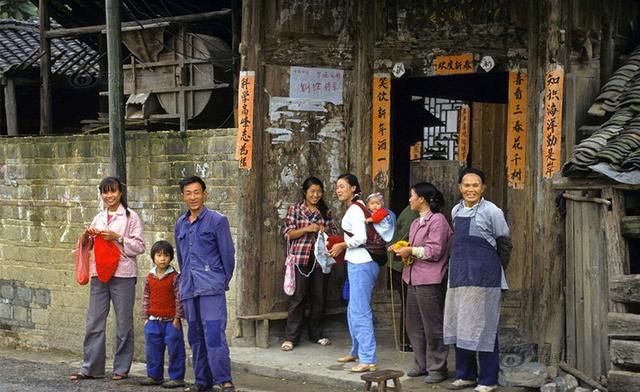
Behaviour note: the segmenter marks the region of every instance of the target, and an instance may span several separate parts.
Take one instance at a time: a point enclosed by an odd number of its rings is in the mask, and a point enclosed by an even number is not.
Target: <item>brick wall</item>
[[[75,284],[73,251],[77,238],[102,207],[97,186],[109,170],[108,135],[74,136],[2,138],[0,148],[0,345],[37,349],[46,349],[81,352],[88,299],[88,287]],[[234,160],[235,129],[179,132],[133,132],[127,134],[128,204],[143,218],[147,251],[155,240],[166,239],[173,243],[173,224],[184,208],[177,183],[184,175],[197,174],[205,179],[209,195],[206,205],[227,214],[235,237],[237,217],[237,164]],[[142,280],[138,279],[135,315],[136,359],[144,358],[144,344],[142,324],[138,316]],[[138,259],[138,276],[145,276],[152,264],[147,252]],[[107,344],[109,353],[112,342],[113,320],[112,314],[109,318]],[[234,304],[234,287],[228,293],[229,306]]]

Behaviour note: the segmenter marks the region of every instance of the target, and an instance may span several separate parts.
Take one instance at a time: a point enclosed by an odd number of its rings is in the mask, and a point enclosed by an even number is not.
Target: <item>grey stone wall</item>
[[[97,186],[109,170],[108,137],[104,134],[44,137],[0,138],[0,345],[37,349],[48,349],[81,352],[88,299],[88,287],[76,284],[73,250],[79,235],[102,207]],[[127,134],[128,205],[143,218],[147,250],[157,240],[166,239],[173,243],[173,225],[178,215],[184,212],[177,181],[186,175],[195,174],[203,177],[208,187],[207,206],[218,210],[228,216],[235,237],[237,226],[237,163],[234,159],[235,145],[235,129],[178,132],[135,132]],[[139,301],[144,277],[152,265],[148,252],[138,258],[138,292],[136,300],[136,358],[144,358],[144,342],[139,313]],[[112,343],[113,319],[109,316],[107,345]],[[229,305],[234,303],[234,288],[229,291]]]

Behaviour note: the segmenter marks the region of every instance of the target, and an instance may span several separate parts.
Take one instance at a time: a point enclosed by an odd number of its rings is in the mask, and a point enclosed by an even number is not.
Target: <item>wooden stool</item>
[[[405,375],[403,371],[394,370],[388,369],[390,370],[381,370],[364,374],[360,377],[365,382],[364,391],[367,392],[371,391],[372,382],[377,382],[378,392],[396,391],[397,392],[402,391],[402,387],[399,378]],[[394,386],[392,387],[387,387],[387,380],[392,379]]]

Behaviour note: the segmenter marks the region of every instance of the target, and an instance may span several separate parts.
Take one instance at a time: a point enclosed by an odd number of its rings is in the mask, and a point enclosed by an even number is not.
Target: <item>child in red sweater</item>
[[[384,197],[380,192],[376,192],[369,195],[366,199],[367,208],[371,211],[371,217],[365,219],[365,223],[372,223],[375,229],[385,242],[389,242],[393,236],[395,228],[396,218],[395,214],[390,210],[384,207]]]
[[[171,244],[164,240],[155,242],[151,249],[151,257],[155,265],[146,277],[142,299],[142,317],[144,321],[144,329],[146,345],[147,373],[148,377],[141,381],[141,385],[161,385],[166,388],[175,388],[184,386],[185,364],[185,348],[181,320],[183,312],[179,297],[179,275],[170,264],[174,256],[174,251]],[[165,345],[167,347],[169,356],[168,373],[170,380],[165,383],[163,378]]]

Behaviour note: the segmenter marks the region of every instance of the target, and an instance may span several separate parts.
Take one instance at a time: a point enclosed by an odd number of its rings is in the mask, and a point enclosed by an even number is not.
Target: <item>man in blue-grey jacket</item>
[[[235,390],[232,382],[229,350],[225,334],[227,319],[227,311],[225,293],[228,289],[235,265],[233,244],[228,219],[217,211],[207,209],[203,204],[207,194],[205,182],[196,175],[182,179],[179,183],[183,200],[188,208],[187,212],[179,217],[174,228],[177,256],[181,274],[180,285],[180,296],[188,326],[188,340],[193,352],[193,365],[196,381],[190,391],[210,391],[214,385],[219,385],[223,392],[231,392]]]

